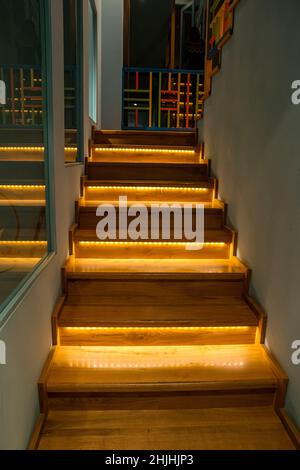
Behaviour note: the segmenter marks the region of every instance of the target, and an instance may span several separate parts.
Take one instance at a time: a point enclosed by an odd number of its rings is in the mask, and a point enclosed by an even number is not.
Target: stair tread
[[[113,143],[107,142],[109,143],[93,143],[92,146],[93,149],[122,149],[123,151],[127,149],[135,149],[139,150],[140,149],[149,151],[153,150],[172,151],[176,150],[191,151],[197,151],[197,147],[194,145],[181,145],[159,144],[137,144],[131,143],[133,144],[119,143]]]
[[[146,180],[146,179],[142,181],[138,180],[127,180],[125,183],[124,180],[85,180],[85,186],[106,186],[110,185],[115,186],[125,186],[125,187],[134,185],[143,187],[146,186],[154,187],[161,186],[174,186],[180,188],[192,187],[199,188],[212,188],[214,184],[213,179],[209,178],[205,181],[206,180],[199,182],[199,180],[178,183],[171,180],[169,181],[164,180],[160,181]]]
[[[214,210],[223,210],[224,206],[225,205],[221,202],[223,201],[215,200],[211,202],[202,202],[199,204],[203,205],[205,210],[213,211]],[[89,200],[81,199],[79,208],[89,209],[90,210],[94,212],[98,206],[101,201],[100,200],[98,204],[96,200]],[[109,201],[110,200],[106,200],[105,203],[106,204],[112,203],[115,207],[118,207],[118,202],[117,202],[113,200]],[[149,207],[151,206],[151,201],[150,201],[144,200],[146,201],[139,201],[138,204],[144,203],[148,208]],[[168,202],[172,203],[173,202],[170,195],[170,201]],[[159,204],[159,202],[155,200],[154,204]],[[166,201],[162,201],[161,204],[166,204]],[[190,203],[195,207],[196,203]]]
[[[23,199],[0,199],[0,206],[9,207],[15,206],[22,207],[29,207],[27,208],[34,207],[41,207],[41,208],[45,206],[45,200],[41,200],[27,199],[29,200]]]
[[[108,150],[108,151],[95,152],[90,162],[117,163],[156,163],[181,164],[188,163],[195,164],[199,163],[199,154],[195,153],[188,154],[182,153],[169,153],[168,151],[160,153],[155,152],[151,152],[150,148],[148,152],[137,152],[139,151],[131,152],[129,151],[127,152],[123,150],[119,153],[116,151],[113,152]]]
[[[227,228],[211,230],[205,230],[204,235],[204,242],[213,242],[217,243],[220,242],[227,243],[231,243],[233,235],[232,231]],[[74,238],[75,241],[93,241],[97,242],[101,241],[98,239],[97,234],[95,229],[78,229],[75,231]],[[165,240],[157,240],[162,242]],[[146,243],[149,240],[144,240]],[[175,240],[175,241],[181,241],[179,240]],[[181,240],[184,241],[184,238]],[[171,242],[173,241],[169,240]]]
[[[36,228],[36,224],[34,224],[33,228],[25,228],[21,227],[18,231],[17,236],[17,241],[42,241],[47,238],[46,233],[46,228],[42,227],[38,229]],[[11,241],[16,241],[16,228],[6,228],[6,227],[2,229],[2,237],[0,234],[0,240]]]
[[[18,272],[22,273],[31,271],[33,267],[37,265],[40,262],[41,258],[14,258],[0,257],[0,271],[5,272],[13,272],[18,273]]]
[[[205,160],[200,161],[202,162],[190,163],[192,162],[186,163],[180,163],[152,162],[127,162],[123,161],[115,162],[107,162],[88,160],[88,166],[111,167],[117,168],[126,166],[127,167],[134,167],[143,168],[147,169],[148,168],[152,169],[153,167],[162,168],[168,168],[173,169],[171,168],[178,167],[184,169],[195,169],[200,168],[207,167],[209,161]]]
[[[144,324],[158,326],[198,325],[203,327],[226,326],[258,326],[258,320],[255,314],[243,299],[227,297],[221,297],[219,298],[204,298],[202,303],[197,305],[125,305],[112,306],[108,305],[64,305],[59,320],[59,326],[83,327],[104,326],[135,326]]]
[[[47,377],[47,392],[75,392],[124,390],[128,391],[135,390],[200,390],[220,390],[277,387],[278,381],[264,348],[259,345],[235,345],[218,346],[80,346],[57,346]]]
[[[258,407],[242,408],[223,408],[179,410],[123,410],[101,411],[50,411],[40,436],[38,449],[43,450],[162,450],[169,449],[212,450],[293,450],[294,446],[275,411],[270,407]]]
[[[216,277],[218,278],[243,279],[248,271],[247,267],[240,262],[237,258],[233,257],[227,260],[189,259],[110,259],[92,258],[94,259],[82,258],[76,258],[72,256],[67,261],[66,265],[67,277],[72,278],[105,274],[120,274],[132,276],[134,274],[138,274],[153,275],[158,274],[167,275],[169,279],[172,274],[177,275],[197,275],[201,277],[210,279]]]

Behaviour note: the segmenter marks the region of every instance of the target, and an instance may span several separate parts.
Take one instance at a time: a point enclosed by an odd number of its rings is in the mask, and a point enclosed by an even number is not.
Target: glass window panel
[[[0,314],[9,301],[14,297],[18,289],[50,250],[47,221],[49,220],[46,202],[49,198],[45,175],[45,166],[47,162],[47,125],[47,86],[46,79],[47,75],[44,47],[46,41],[44,20],[45,16],[45,3],[38,0],[0,0],[0,80],[1,86],[0,123]]]
[[[94,3],[94,0],[89,0],[89,116],[96,124],[97,120],[97,14]]]
[[[82,0],[63,0],[64,30],[64,79],[65,101],[65,162],[70,163],[82,160],[82,114],[83,110],[82,101],[82,65],[81,61],[82,41]]]

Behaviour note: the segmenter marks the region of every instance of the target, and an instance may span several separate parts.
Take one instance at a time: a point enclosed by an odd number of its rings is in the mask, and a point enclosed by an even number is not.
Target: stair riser
[[[94,135],[94,143],[106,146],[115,145],[129,146],[130,145],[163,146],[175,147],[186,146],[190,146],[192,147],[196,145],[196,132],[173,132],[169,133],[155,132],[128,132],[124,131],[115,133],[96,131]]]
[[[45,207],[40,206],[32,207],[22,207],[12,206],[8,204],[7,206],[0,206],[0,221],[5,221],[3,224],[5,228],[17,229],[18,226],[23,229],[34,229],[38,232],[45,227]]]
[[[87,175],[89,180],[115,181],[115,180],[120,181],[137,180],[144,181],[171,181],[178,182],[199,181],[206,180],[208,176],[208,168],[206,164],[198,165],[196,168],[192,166],[183,166],[172,164],[163,166],[163,165],[150,164],[146,167],[142,164],[114,164],[88,163],[87,170]]]
[[[90,208],[80,207],[79,209],[78,224],[80,229],[96,229],[97,225],[101,218],[96,216],[97,207],[95,206],[94,208]],[[205,209],[204,214],[204,228],[208,230],[220,229],[223,228],[224,216],[222,209]],[[170,224],[171,230],[175,229],[174,228],[174,222],[172,216]],[[119,214],[116,208],[117,227],[118,226]],[[130,223],[136,217],[128,217],[128,223]],[[148,223],[151,228],[151,216],[149,216]],[[196,219],[193,216],[193,225],[195,228],[195,223]]]
[[[42,150],[30,150],[30,151],[19,149],[15,148],[17,149],[11,150],[4,150],[0,149],[0,161],[3,160],[12,160],[21,162],[24,161],[43,161],[45,157],[44,155],[44,151]]]
[[[149,245],[145,246],[140,245],[136,246],[123,246],[117,245],[113,246],[101,245],[83,245],[79,242],[75,244],[75,256],[78,258],[107,258],[128,259],[132,258],[147,259],[168,259],[172,258],[199,259],[228,259],[230,256],[230,244],[226,244],[223,246],[205,246],[205,244],[201,250],[186,250],[184,246],[150,246]]]
[[[68,305],[138,305],[194,305],[201,304],[203,298],[208,297],[228,296],[241,297],[245,288],[245,283],[243,280],[231,281],[165,281],[161,280],[155,281],[131,281],[123,280],[108,281],[98,280],[69,280],[67,284],[68,297],[67,302]]]
[[[273,404],[276,394],[276,390],[271,388],[269,389],[238,390],[217,392],[193,391],[181,391],[157,392],[153,391],[143,392],[132,392],[90,393],[76,393],[76,390],[72,393],[58,393],[48,392],[48,404],[49,410],[127,410],[194,409],[217,408],[221,407],[224,408],[252,406],[269,406]]]
[[[47,251],[47,246],[43,244],[44,245],[31,246],[33,245],[12,245],[8,243],[7,245],[0,245],[0,257],[7,258],[40,258],[44,256]]]
[[[200,158],[200,154],[195,152],[191,153],[177,153],[163,152],[151,153],[151,151],[147,152],[140,152],[136,151],[132,152],[120,151],[101,151],[94,149],[92,152],[92,162],[98,162],[102,163],[106,162],[117,163],[161,163],[174,164],[183,163],[196,164],[201,163]]]
[[[10,201],[19,200],[21,201],[25,199],[25,200],[32,201],[45,201],[45,191],[42,189],[6,189],[0,188],[0,201],[5,201],[9,203]]]
[[[100,329],[95,330],[87,329],[72,329],[60,327],[59,332],[60,344],[63,346],[121,346],[128,345],[132,346],[145,345],[153,346],[166,345],[208,345],[251,344],[255,343],[256,327],[249,327],[243,330],[232,329],[232,330],[213,329],[209,328],[196,331],[178,330],[173,331],[160,329],[160,330],[148,331],[143,328],[140,332],[136,330],[129,331],[121,328],[109,330],[107,329],[102,330]]]
[[[205,192],[195,191],[181,191],[153,190],[155,191],[147,190],[135,190],[137,191],[122,189],[114,190],[102,189],[90,189],[86,188],[85,193],[85,199],[88,201],[97,201],[99,204],[107,201],[118,203],[120,196],[126,196],[128,199],[128,203],[145,202],[153,203],[158,202],[165,202],[169,203],[173,202],[186,203],[196,203],[211,202],[213,198],[213,190],[208,188]]]
[[[12,161],[0,161],[0,184],[43,184],[45,179],[44,168],[44,162]]]

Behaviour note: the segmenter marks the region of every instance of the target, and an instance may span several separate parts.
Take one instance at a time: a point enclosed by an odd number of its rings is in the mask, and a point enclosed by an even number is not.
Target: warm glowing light
[[[44,190],[46,186],[42,185],[0,185],[0,189],[4,189],[19,190],[34,190],[32,189],[40,190]]]
[[[88,186],[87,189],[90,190],[110,190],[114,191],[115,190],[138,191],[168,191],[168,192],[172,191],[193,192],[208,192],[207,188],[184,187],[166,186],[122,186],[118,185],[120,186]]]
[[[221,247],[227,244],[223,242],[206,242],[202,243],[190,242],[146,242],[148,241],[142,242],[138,242],[126,241],[122,242],[116,241],[80,241],[79,244],[83,246],[155,246],[164,247],[168,246],[173,247],[184,247],[190,245],[194,246],[195,245],[201,245],[209,247]]]
[[[227,327],[224,326],[220,327],[64,327],[65,330],[70,331],[79,331],[86,332],[91,331],[116,332],[133,331],[160,332],[177,331],[175,332],[186,331],[188,332],[199,331],[199,332],[204,331],[249,331],[250,328],[247,326],[229,326]]]
[[[45,149],[45,147],[0,147],[0,151],[40,151],[44,151]],[[66,146],[65,151],[77,151],[77,148],[75,147],[67,147]]]
[[[122,152],[143,153],[170,153],[175,154],[173,153],[184,154],[195,154],[195,150],[190,150],[168,149],[146,148],[126,148],[120,147],[122,148],[114,147],[102,147],[93,149],[97,152]]]
[[[43,246],[47,245],[47,241],[0,241],[0,246],[12,245],[13,246],[27,246],[25,245]]]
[[[43,147],[0,147],[0,151],[43,151],[46,149]]]
[[[216,362],[212,361],[206,362],[201,362],[195,359],[177,360],[165,358],[162,358],[160,362],[151,362],[151,361],[134,363],[128,362],[118,362],[90,360],[78,360],[70,361],[69,367],[73,368],[104,369],[133,369],[164,368],[195,367],[236,368],[244,367],[244,362],[239,360],[226,362],[224,361]]]

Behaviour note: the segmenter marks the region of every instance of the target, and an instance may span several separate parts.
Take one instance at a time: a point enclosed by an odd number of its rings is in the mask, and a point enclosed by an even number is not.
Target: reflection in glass
[[[0,310],[10,299],[19,285],[48,251],[46,219],[45,210],[46,206],[44,125],[46,113],[44,96],[46,84],[44,82],[42,45],[46,39],[42,38],[41,9],[44,3],[37,0],[0,0],[0,77],[2,88],[0,111]]]
[[[64,71],[65,107],[65,162],[70,163],[79,160],[80,146],[80,125],[79,118],[81,109],[80,102],[80,73],[81,67],[79,53],[80,36],[79,19],[79,13],[81,5],[81,0],[63,0],[64,34]]]

